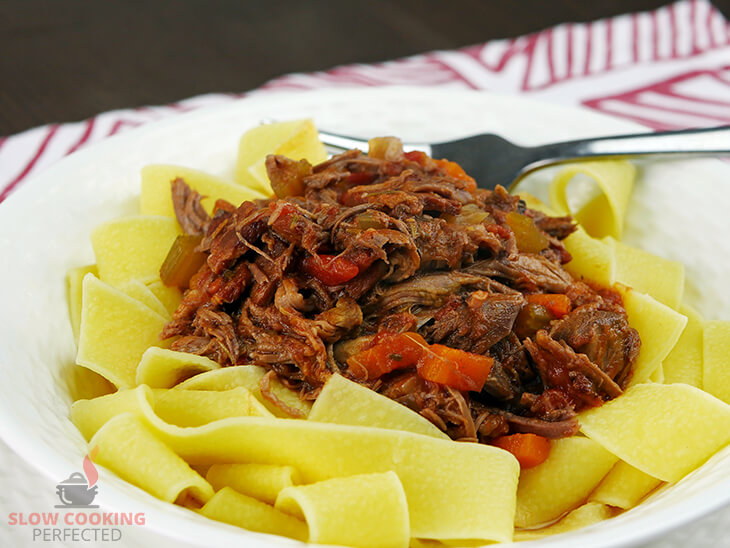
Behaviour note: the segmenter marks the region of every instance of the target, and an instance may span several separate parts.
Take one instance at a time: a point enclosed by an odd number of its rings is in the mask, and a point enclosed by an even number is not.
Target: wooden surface
[[[381,61],[435,49],[446,49],[533,32],[561,22],[586,21],[617,14],[657,8],[667,2],[660,0],[447,0],[354,1],[342,0],[210,0],[102,0],[0,0],[0,136],[45,123],[79,120],[109,109],[166,103],[205,92],[238,92],[252,89],[283,73],[325,69],[344,63]],[[715,5],[730,16],[730,0],[715,0]]]

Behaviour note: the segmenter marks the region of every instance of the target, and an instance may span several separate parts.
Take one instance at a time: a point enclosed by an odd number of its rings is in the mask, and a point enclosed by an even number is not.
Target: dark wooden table
[[[448,49],[532,32],[561,22],[585,21],[632,11],[653,9],[667,3],[661,0],[387,0],[354,1],[342,0],[209,0],[103,0],[0,0],[0,136],[50,122],[79,120],[109,109],[165,103],[206,92],[237,92],[252,89],[277,76],[288,72],[321,70],[343,63],[380,61],[435,49]],[[715,5],[730,16],[730,0],[715,0]]]

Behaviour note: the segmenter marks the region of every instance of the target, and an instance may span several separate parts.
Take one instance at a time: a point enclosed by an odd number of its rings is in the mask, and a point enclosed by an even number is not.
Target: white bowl
[[[78,381],[74,363],[75,349],[67,315],[64,276],[68,268],[94,262],[88,237],[92,228],[103,221],[135,212],[140,168],[149,163],[177,163],[221,174],[232,174],[240,134],[265,118],[286,119],[313,117],[320,128],[364,136],[391,134],[415,141],[441,140],[489,130],[528,145],[593,135],[640,131],[641,127],[590,112],[479,92],[409,88],[381,88],[259,95],[219,107],[207,108],[133,130],[71,155],[29,181],[0,206],[0,237],[2,244],[0,334],[0,436],[29,463],[57,482],[80,468],[87,445],[66,416]],[[725,282],[730,260],[730,167],[720,161],[698,160],[690,162],[644,163],[629,209],[625,240],[660,255],[683,262],[687,268],[687,300],[709,318],[730,319],[730,295]],[[694,519],[730,502],[730,452],[727,448],[693,474],[615,519],[538,543],[542,546],[623,546],[638,543]],[[194,546],[291,546],[297,544],[282,538],[252,533],[207,520],[187,510],[165,504],[101,469],[97,500],[104,510],[146,513],[145,526],[125,529],[137,545],[168,539],[172,544]],[[538,174],[532,184],[546,178]]]

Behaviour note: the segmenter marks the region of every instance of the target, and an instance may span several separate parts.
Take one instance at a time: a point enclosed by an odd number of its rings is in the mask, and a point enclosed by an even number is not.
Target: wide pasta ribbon
[[[730,443],[730,406],[700,389],[684,384],[665,385],[649,383],[634,385],[620,397],[610,401],[600,407],[582,412],[579,417],[582,432],[635,468],[658,479],[671,482],[677,481],[701,465],[715,453]]]
[[[314,421],[359,426],[372,426],[416,433],[447,440],[451,438],[425,418],[399,403],[355,382],[346,379],[339,374],[335,374],[328,379],[321,391],[308,418]]]
[[[237,205],[248,200],[263,199],[268,197],[257,190],[243,186],[202,171],[175,165],[147,165],[142,170],[142,175],[140,206],[140,210],[143,215],[158,215],[175,219],[175,215],[171,196],[170,187],[172,181],[179,178],[183,179],[189,187],[204,196],[200,203],[208,213],[212,213],[216,199],[222,199]]]
[[[635,385],[647,381],[675,346],[687,324],[687,318],[679,313],[649,296],[617,283],[617,288],[622,297],[630,326],[638,331],[641,341],[641,347],[633,369],[633,373],[629,385]]]
[[[256,365],[242,365],[222,368],[197,375],[177,385],[174,389],[219,391],[227,390],[237,387],[245,387],[275,416],[282,418],[291,418],[292,415],[284,411],[282,406],[302,418],[307,417],[313,404],[298,397],[297,393],[283,385],[277,377],[270,379],[269,386],[269,392],[266,397],[262,392],[261,380],[267,372],[264,368]],[[280,405],[273,404],[272,399],[276,401]]]
[[[335,478],[308,485],[283,488],[276,501],[276,508],[305,520],[309,530],[309,542],[352,546],[358,548],[407,548],[410,536],[408,506],[403,487],[397,475],[392,471],[383,473],[356,475],[343,478]],[[371,524],[367,527],[357,526],[359,524]]]
[[[589,501],[602,503],[616,508],[627,509],[632,508],[645,496],[661,484],[660,480],[637,469],[625,462],[619,461],[607,475],[596,489],[589,497]]]
[[[143,354],[136,370],[136,385],[146,384],[152,388],[170,388],[189,378],[204,372],[219,369],[220,365],[207,357],[155,347],[150,347]]]
[[[107,379],[120,389],[136,387],[136,369],[143,354],[151,345],[169,346],[170,341],[159,341],[159,335],[167,320],[139,301],[130,297],[121,291],[101,281],[89,273],[84,277],[82,286],[83,302],[81,313],[80,331],[76,363],[94,371]]]
[[[703,352],[704,356],[703,369],[703,386],[705,390],[730,405],[730,322],[717,320],[706,322],[703,331]]]
[[[626,208],[632,191],[637,168],[627,161],[603,161],[601,162],[584,162],[568,166],[558,173],[549,188],[551,207],[561,215],[572,215],[588,234],[596,238],[611,236],[620,240],[623,229]],[[568,186],[576,176],[585,176],[597,185],[599,193],[573,193],[572,200],[568,197]]]
[[[515,521],[516,527],[534,527],[553,521],[581,504],[617,461],[617,457],[593,440],[581,437],[571,437],[552,441],[551,451],[547,460],[540,465],[522,472],[518,488]]]
[[[211,519],[223,522],[253,531],[284,536],[306,542],[308,535],[306,524],[300,520],[256,499],[237,492],[229,487],[224,487],[213,496],[200,510],[201,514]]]
[[[189,497],[201,503],[208,501],[213,495],[213,490],[209,483],[196,472],[155,435],[144,422],[131,413],[123,413],[109,420],[94,436],[90,442],[90,447],[99,447],[96,459],[98,463],[111,469],[122,478],[167,502],[180,502]]]
[[[250,463],[246,464],[221,464],[213,465],[207,470],[206,478],[216,491],[228,486],[241,493],[273,505],[282,489],[293,486],[300,483],[299,474],[293,467]]]

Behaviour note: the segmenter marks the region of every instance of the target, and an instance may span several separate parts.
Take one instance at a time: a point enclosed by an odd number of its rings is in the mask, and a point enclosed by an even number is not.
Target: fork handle
[[[604,159],[638,157],[650,155],[668,157],[705,156],[730,154],[730,126],[718,126],[720,127],[615,136],[577,140],[534,147],[530,149],[536,161],[530,164],[528,172],[546,165],[584,159]]]

